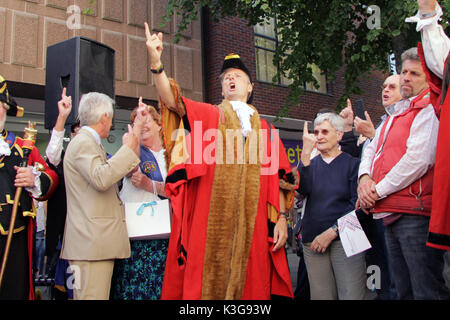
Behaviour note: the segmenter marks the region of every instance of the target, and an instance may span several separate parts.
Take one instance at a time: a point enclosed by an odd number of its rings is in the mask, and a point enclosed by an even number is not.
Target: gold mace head
[[[35,122],[28,121],[28,126],[23,130],[25,131],[24,138],[26,140],[30,140],[35,141],[37,133],[36,124]]]
[[[37,171],[41,171],[41,172],[46,170],[45,166],[42,164],[38,162],[35,162],[34,166]]]

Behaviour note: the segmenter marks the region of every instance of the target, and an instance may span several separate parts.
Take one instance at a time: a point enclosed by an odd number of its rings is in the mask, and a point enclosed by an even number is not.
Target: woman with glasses
[[[354,209],[357,196],[357,180],[359,160],[340,150],[339,142],[342,138],[344,130],[344,121],[339,115],[330,112],[318,115],[314,122],[314,133],[310,134],[305,120],[303,139],[303,147],[300,168],[300,181],[299,192],[308,198],[303,219],[302,239],[304,254],[311,290],[311,299],[316,300],[329,299],[352,300],[366,298],[366,267],[363,253],[347,258],[339,238],[337,220]],[[311,158],[311,154],[315,148],[319,152],[318,156]]]
[[[165,158],[165,150],[162,145],[161,132],[161,116],[155,108],[142,102],[142,97],[140,97],[138,106],[131,113],[130,122],[134,124],[139,108],[147,109],[146,121],[142,129],[140,140],[140,164],[134,171],[124,178],[120,196],[123,202],[149,202],[165,199],[165,181],[167,174]],[[112,298],[119,300],[160,300],[161,292],[168,246],[168,239],[138,240],[130,240],[131,256],[126,259],[116,260],[112,288]]]

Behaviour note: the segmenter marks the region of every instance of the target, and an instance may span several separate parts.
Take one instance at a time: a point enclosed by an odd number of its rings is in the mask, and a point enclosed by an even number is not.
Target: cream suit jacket
[[[119,191],[116,183],[139,164],[139,157],[127,146],[122,146],[115,155],[108,159],[102,146],[97,143],[93,135],[87,129],[81,129],[68,146],[64,158],[64,173],[67,197],[67,214],[63,241],[61,253],[61,257],[68,260],[85,260],[92,261],[130,257],[130,248],[125,219],[124,206],[119,196]]]

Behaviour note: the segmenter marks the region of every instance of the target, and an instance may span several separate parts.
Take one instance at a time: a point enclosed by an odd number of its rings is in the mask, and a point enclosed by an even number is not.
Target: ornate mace
[[[15,222],[20,199],[22,191],[22,187],[17,187],[15,194],[13,207],[12,211],[7,239],[3,256],[0,274],[0,288],[1,288],[4,275],[9,254],[12,237],[14,230]],[[29,121],[28,126],[24,130],[24,143],[22,147],[23,151],[23,155],[22,162],[18,165],[21,167],[27,167],[28,163],[29,156],[34,146],[36,138],[37,132],[36,128],[36,124]]]

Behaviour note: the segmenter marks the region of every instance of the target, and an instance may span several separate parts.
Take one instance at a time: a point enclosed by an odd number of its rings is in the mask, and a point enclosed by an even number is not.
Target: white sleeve
[[[363,149],[358,175],[358,180],[362,175],[366,174],[370,176],[371,176],[371,168],[372,162],[375,156],[376,150],[378,143],[381,130],[382,126],[384,125],[380,125],[377,129],[374,137]]]
[[[445,33],[441,25],[438,23],[443,13],[441,8],[438,3],[436,3],[435,16],[429,18],[423,19],[420,18],[420,11],[415,16],[407,18],[405,22],[413,22],[417,23],[416,30],[421,33],[422,43],[427,67],[437,76],[442,79],[443,77],[444,66],[450,49],[450,40]]]
[[[437,138],[439,122],[436,116],[432,105],[429,105],[419,112],[411,125],[409,137],[407,141],[407,148],[406,152],[403,156],[397,163],[376,186],[376,190],[381,199],[410,185],[424,175],[430,167],[434,165],[436,152]]]
[[[61,131],[57,131],[53,128],[51,136],[50,141],[46,149],[46,155],[51,164],[55,165],[53,166],[58,166],[61,160],[61,155],[63,147],[63,142],[64,134],[65,130]]]
[[[438,25],[435,21],[435,23],[424,27],[421,32],[422,37],[422,41],[426,63],[428,68],[437,76],[442,79],[445,65],[445,61],[449,53],[450,44],[450,40],[445,33],[441,25]]]

